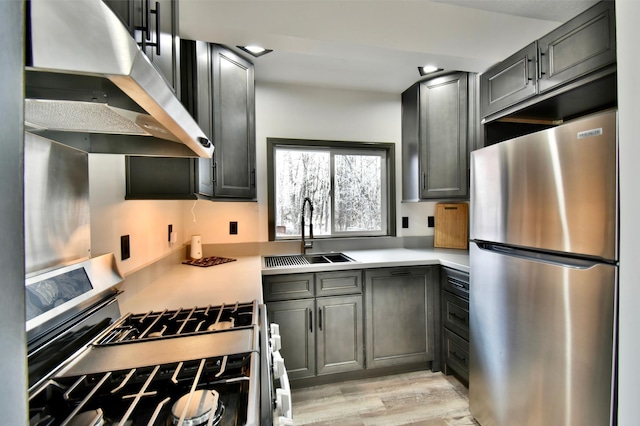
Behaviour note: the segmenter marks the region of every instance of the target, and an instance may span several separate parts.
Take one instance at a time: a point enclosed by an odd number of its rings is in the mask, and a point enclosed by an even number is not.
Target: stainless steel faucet
[[[301,214],[301,253],[305,255],[308,248],[312,248],[313,244],[312,240],[313,238],[313,207],[311,199],[309,197],[305,197],[303,202]],[[309,205],[310,216],[309,229],[309,240],[308,243],[305,239],[305,209],[307,202]]]

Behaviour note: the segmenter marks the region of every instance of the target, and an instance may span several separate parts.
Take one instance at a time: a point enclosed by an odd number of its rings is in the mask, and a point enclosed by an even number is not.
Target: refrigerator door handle
[[[572,258],[565,255],[556,255],[548,253],[543,253],[531,250],[521,249],[485,242],[481,242],[475,241],[476,245],[482,250],[498,253],[503,255],[551,264],[562,267],[585,270],[604,263],[611,263],[601,259],[590,260],[581,258]]]

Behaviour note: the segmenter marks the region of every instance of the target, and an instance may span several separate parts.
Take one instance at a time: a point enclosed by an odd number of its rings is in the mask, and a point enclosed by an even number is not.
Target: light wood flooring
[[[359,380],[292,390],[293,417],[295,425],[392,426],[408,425],[439,426],[477,426],[469,411],[467,389],[453,377],[429,371],[415,372],[364,380]]]

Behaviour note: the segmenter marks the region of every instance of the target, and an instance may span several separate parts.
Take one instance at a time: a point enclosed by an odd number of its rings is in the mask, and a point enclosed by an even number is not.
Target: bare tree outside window
[[[382,231],[382,178],[381,174],[382,158],[378,155],[334,155],[335,167],[335,232],[364,231]]]
[[[276,146],[274,154],[275,232],[276,237],[284,238],[300,236],[301,208],[305,197],[310,197],[314,207],[313,217],[314,237],[345,235],[385,235],[387,231],[386,168],[385,151],[366,149],[347,149],[323,147],[313,148],[294,146]]]
[[[301,208],[305,197],[309,197],[312,201],[314,208],[313,222],[314,226],[314,235],[329,235],[331,219],[330,190],[330,156],[329,151],[278,148],[276,152],[275,162],[276,166],[275,184],[276,202],[276,236],[301,236],[300,226]]]

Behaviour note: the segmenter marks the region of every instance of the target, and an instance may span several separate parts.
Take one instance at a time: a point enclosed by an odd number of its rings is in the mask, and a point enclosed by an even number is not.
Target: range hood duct
[[[161,74],[139,48],[127,29],[109,7],[100,0],[30,0],[28,4],[27,37],[27,53],[25,79],[25,126],[27,130],[87,152],[212,158],[213,144],[180,102]]]

